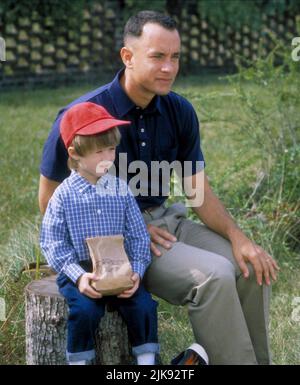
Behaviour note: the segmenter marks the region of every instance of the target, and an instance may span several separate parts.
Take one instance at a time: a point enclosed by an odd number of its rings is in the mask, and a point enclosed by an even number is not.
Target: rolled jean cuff
[[[132,352],[134,356],[135,356],[146,353],[159,353],[160,351],[160,345],[156,343],[147,343],[145,344],[133,347],[132,348]]]
[[[71,353],[67,351],[66,354],[67,362],[74,362],[86,360],[87,361],[93,360],[95,357],[95,350],[93,349],[94,350],[85,351],[81,352]]]

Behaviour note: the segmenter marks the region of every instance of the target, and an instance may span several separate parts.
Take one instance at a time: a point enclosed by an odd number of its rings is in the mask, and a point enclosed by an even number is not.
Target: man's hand
[[[135,273],[134,273],[131,278],[132,282],[133,280],[134,286],[130,289],[126,290],[116,297],[121,298],[130,298],[137,290],[139,286],[140,282],[140,278],[139,274]]]
[[[170,242],[176,242],[177,239],[172,234],[165,230],[149,224],[147,227],[149,233],[151,238],[151,251],[157,256],[161,256],[161,252],[160,251],[156,246],[156,244],[158,244],[162,246],[166,249],[170,249],[172,247],[172,243]]]
[[[102,294],[98,292],[90,285],[90,281],[96,281],[98,280],[97,276],[93,273],[85,273],[80,276],[80,277],[77,282],[77,285],[80,292],[81,293],[91,298],[95,299],[102,298]]]
[[[264,250],[259,246],[246,237],[243,233],[241,233],[233,239],[231,239],[233,251],[233,253],[240,268],[245,278],[249,278],[249,271],[246,262],[251,263],[254,269],[256,275],[257,283],[261,286],[264,278],[267,285],[271,284],[270,278],[272,278],[275,282],[277,278],[276,273],[280,269],[275,260]]]

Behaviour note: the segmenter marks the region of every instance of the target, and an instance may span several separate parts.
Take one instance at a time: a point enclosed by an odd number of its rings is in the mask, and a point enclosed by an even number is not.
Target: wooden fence
[[[95,77],[102,73],[120,68],[119,50],[122,45],[122,31],[123,25],[122,10],[117,2],[103,0],[103,4],[95,3],[85,10],[83,19],[79,26],[73,29],[69,29],[63,25],[56,26],[51,18],[42,19],[35,13],[29,18],[20,18],[14,23],[4,24],[0,15],[0,36],[5,43],[5,61],[0,61],[0,88],[29,84],[65,82],[71,80]],[[222,30],[214,28],[196,12],[191,13],[190,9],[182,7],[174,16],[178,21],[182,39],[182,51],[181,68],[184,73],[194,73],[201,69],[218,69],[224,72],[231,71],[235,68],[238,55],[253,61],[257,58],[260,44],[262,54],[266,54],[271,51],[275,44],[270,37],[269,33],[282,40],[284,44],[291,45],[292,37],[297,36],[296,27],[296,15],[285,15],[264,16],[263,26],[258,30],[252,30],[246,25],[236,32],[229,26]]]

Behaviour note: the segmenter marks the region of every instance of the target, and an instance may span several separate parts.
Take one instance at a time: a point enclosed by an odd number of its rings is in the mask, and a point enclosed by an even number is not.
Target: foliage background
[[[182,38],[181,71],[186,75],[204,70],[233,72],[237,70],[237,55],[253,60],[259,56],[258,49],[260,43],[262,51],[266,54],[274,48],[274,42],[269,37],[270,30],[288,46],[296,32],[296,20],[300,18],[300,3],[296,0],[156,0],[149,2],[142,0],[64,0],[60,1],[28,0],[1,0],[0,5],[0,35],[6,40],[6,62],[0,62],[0,89],[23,86],[32,87],[43,84],[51,86],[85,80],[94,81],[103,72],[114,71],[121,65],[119,51],[122,45],[122,32],[124,24],[129,16],[143,9],[152,9],[170,13],[177,21]]]
[[[262,21],[262,15],[284,14],[286,12],[298,12],[300,9],[299,1],[295,0],[193,0],[154,0],[150,2],[146,0],[111,0],[106,2],[117,4],[124,10],[124,19],[136,12],[147,9],[152,10],[173,12],[180,9],[186,5],[195,11],[206,17],[215,26],[219,26],[223,24],[228,24],[234,27],[239,28],[245,24],[253,27],[261,25]],[[1,0],[0,9],[4,15],[6,21],[14,21],[19,17],[24,17],[29,16],[36,12],[43,17],[52,17],[56,24],[68,22],[79,22],[85,8],[93,3],[103,4],[104,0],[53,0],[49,1],[37,0]]]

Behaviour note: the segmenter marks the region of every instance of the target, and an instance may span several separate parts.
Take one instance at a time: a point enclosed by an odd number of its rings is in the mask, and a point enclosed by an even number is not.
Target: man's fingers
[[[160,245],[167,249],[169,249],[172,245],[172,243],[167,241],[163,238],[158,235],[156,235],[152,237],[152,241],[155,242],[155,243]]]
[[[270,277],[275,281],[277,280],[276,271],[278,271],[279,267],[276,262],[272,257],[272,256],[265,252],[262,248],[258,247],[256,247],[258,253],[261,260],[261,262],[263,266],[265,279],[267,284],[269,285],[271,284]]]
[[[248,278],[249,276],[249,271],[247,265],[242,258],[238,260],[237,261],[239,266],[244,277],[244,278]]]
[[[161,229],[153,225],[148,225],[147,227],[149,233],[151,237],[151,250],[154,255],[158,257],[162,254],[160,250],[158,249],[156,245],[160,245],[166,249],[170,249],[172,246],[172,242],[176,242],[177,241],[176,237],[167,231],[163,229]]]
[[[272,256],[266,253],[265,252],[265,257],[270,266],[275,273],[276,274],[275,270],[278,271],[280,270],[280,268],[277,263],[272,257]]]
[[[273,280],[275,281],[277,280],[277,276],[276,273],[275,268],[272,263],[271,261],[269,268],[270,270],[270,274]]]
[[[277,264],[273,259],[272,257],[268,256],[265,260],[268,267],[269,273],[274,281],[278,280],[277,279],[277,276],[276,271],[280,270]]]
[[[172,242],[174,242],[178,239],[166,230],[159,228],[157,228],[157,233],[163,238]]]
[[[260,259],[262,266],[263,270],[263,274],[267,285],[270,285],[270,278],[269,269],[269,265],[267,261],[264,257],[261,257]]]
[[[158,228],[158,227],[152,225],[148,225],[148,230],[151,236],[151,240],[154,242],[159,244],[167,248],[172,246],[170,242],[174,242],[177,240],[175,236],[174,236],[166,230]]]
[[[234,254],[237,262],[241,270],[245,277],[250,275],[246,263],[250,263],[254,270],[257,282],[261,286],[263,283],[263,279],[267,285],[271,285],[271,278],[275,281],[277,280],[276,273],[279,269],[279,267],[276,262],[264,249],[252,242],[246,239],[246,242],[242,245],[237,242],[234,246]]]
[[[161,257],[161,252],[156,246],[154,242],[151,242],[151,250],[155,256],[159,257],[160,255]]]
[[[256,275],[257,282],[261,287],[262,283],[263,267],[261,263],[260,258],[258,258],[255,256],[251,257],[249,257],[249,259],[252,265]]]

